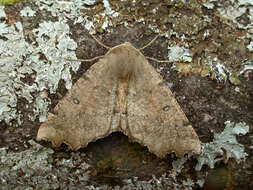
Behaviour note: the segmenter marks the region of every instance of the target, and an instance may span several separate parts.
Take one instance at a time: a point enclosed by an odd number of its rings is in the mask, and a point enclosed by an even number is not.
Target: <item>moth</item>
[[[107,136],[113,132],[119,131],[123,133],[133,141],[147,147],[149,151],[162,158],[167,154],[174,152],[178,157],[182,157],[186,152],[194,152],[198,154],[202,151],[199,139],[196,133],[168,87],[162,78],[148,62],[144,55],[137,49],[128,42],[127,42],[112,48],[85,72],[63,99],[58,103],[54,109],[54,113],[49,115],[47,119],[40,127],[37,134],[37,141],[44,140],[50,141],[57,147],[64,143],[70,146],[73,150],[77,150],[82,147],[86,147],[88,143]]]

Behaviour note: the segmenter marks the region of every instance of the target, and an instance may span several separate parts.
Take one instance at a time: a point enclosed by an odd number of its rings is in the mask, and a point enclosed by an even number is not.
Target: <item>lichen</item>
[[[238,0],[239,4],[242,5],[253,5],[253,2],[250,0]]]
[[[35,16],[36,12],[37,11],[33,11],[30,7],[26,7],[22,10],[21,10],[20,14],[21,12],[21,16],[27,17],[31,17]]]
[[[180,61],[191,62],[192,60],[192,56],[189,51],[189,50],[183,47],[180,47],[176,45],[171,47],[169,45],[168,50],[169,50],[168,53],[168,59],[171,60]]]
[[[36,72],[36,77],[34,81],[38,83],[38,87],[41,91],[49,88],[51,93],[55,93],[57,88],[58,88],[58,84],[61,79],[65,80],[67,89],[70,89],[72,85],[71,77],[70,73],[70,69],[75,72],[79,69],[80,62],[67,61],[67,59],[77,59],[74,50],[78,47],[74,40],[69,37],[70,32],[69,27],[66,23],[62,22],[44,22],[40,24],[39,28],[33,30],[37,37],[36,39],[38,46],[36,49],[37,52],[41,52],[45,56],[46,60],[40,60],[38,56],[33,56],[31,61],[33,62],[36,61],[36,64],[31,65]]]
[[[82,1],[83,0],[69,1],[63,1],[45,0],[41,0],[36,2],[36,4],[39,8],[41,10],[46,10],[50,12],[52,16],[56,17],[60,20],[62,20],[66,21],[70,18],[76,24],[80,23],[81,24],[92,34],[96,33],[96,29],[100,27],[104,30],[108,27],[113,25],[112,21],[111,19],[118,16],[119,15],[116,11],[112,10],[110,6],[109,1],[105,0],[103,0],[104,7],[104,11],[102,13],[94,15],[94,14],[88,15],[90,14],[83,14],[83,11],[96,11],[94,6],[100,1],[92,1],[88,0]]]
[[[46,119],[48,114],[49,106],[51,102],[50,103],[50,99],[41,97],[42,96],[38,96],[34,102],[33,108],[34,106],[33,113],[32,115],[29,115],[30,120],[33,121],[38,117],[40,122],[44,122]]]
[[[29,143],[31,146],[31,148],[19,153],[10,153],[7,148],[1,148],[0,151],[1,160],[0,161],[0,166],[1,170],[0,171],[1,187],[11,187],[7,185],[10,183],[14,183],[18,184],[17,181],[12,181],[14,176],[18,177],[21,173],[25,178],[31,177],[36,173],[41,173],[46,174],[47,172],[52,170],[52,155],[54,152],[53,150],[49,148],[45,148],[42,146],[36,143],[32,140],[30,140]],[[19,182],[21,187],[22,182],[20,181]]]
[[[4,6],[0,6],[0,19],[3,18],[7,17],[6,16],[4,9]]]
[[[253,60],[252,62],[248,61],[246,61],[246,62],[242,64],[242,68],[240,72],[240,74],[242,74],[246,72],[247,71],[252,71],[253,69]]]
[[[185,157],[179,158],[177,159],[172,162],[173,169],[175,170],[177,174],[180,174],[182,170],[184,167],[184,165],[188,160],[190,158],[194,155],[193,153],[189,153],[184,156]]]
[[[29,103],[33,103],[34,99],[33,93],[38,93],[44,90],[48,90],[52,93],[55,93],[59,82],[62,78],[65,82],[67,90],[71,88],[72,84],[70,71],[76,72],[79,68],[80,62],[65,61],[68,59],[76,59],[75,50],[77,48],[77,44],[68,36],[70,35],[69,26],[64,22],[44,22],[39,25],[39,27],[33,30],[34,35],[36,38],[36,42],[28,43],[25,39],[22,23],[18,22],[13,26],[8,26],[4,20],[0,22],[0,44],[0,84],[3,88],[0,89],[0,121],[4,121],[8,124],[11,125],[14,119],[20,118],[21,114],[16,109],[19,98],[25,98]],[[31,118],[38,115],[41,121],[43,121],[47,114],[47,110],[48,103],[42,108],[37,99],[34,104],[34,108],[35,114]],[[26,7],[21,13],[24,16],[34,16],[35,13]],[[33,82],[29,84],[23,79],[28,76]],[[0,15],[5,18],[6,16],[3,11]],[[43,55],[43,60],[41,57]]]
[[[35,85],[30,86],[22,82],[22,78],[25,78],[24,71],[20,68],[22,68],[22,64],[23,58],[29,55],[33,49],[33,47],[25,41],[23,34],[22,26],[20,22],[17,23],[13,26],[8,26],[4,22],[0,24],[0,36],[8,40],[0,39],[0,74],[0,86],[2,87],[0,90],[0,100],[1,104],[0,111],[0,121],[4,121],[8,124],[10,124],[11,120],[18,117],[16,108],[17,102],[19,96],[23,96],[25,98],[29,101],[31,101],[31,95],[30,93],[35,91]],[[18,30],[16,32],[15,26]],[[15,48],[12,47],[15,46]]]
[[[247,44],[247,49],[252,52],[253,50],[253,42],[252,40],[248,46]]]
[[[24,151],[16,153],[8,151],[8,148],[1,148],[0,151],[0,177],[1,189],[30,189],[28,188],[37,189],[69,189],[75,187],[75,181],[82,183],[84,188],[86,186],[89,178],[89,165],[84,160],[85,154],[75,153],[71,153],[70,158],[59,158],[52,156],[55,154],[53,150],[49,148],[44,147],[31,140],[28,141],[31,147]],[[59,180],[64,182],[59,184]],[[70,169],[73,172],[69,172]]]
[[[233,122],[227,121],[225,123],[225,128],[223,132],[219,134],[214,133],[214,139],[212,142],[208,143],[202,143],[202,151],[201,155],[197,158],[198,162],[195,168],[199,172],[203,166],[203,165],[207,165],[211,168],[214,168],[215,164],[216,163],[220,161],[227,162],[230,158],[234,158],[237,162],[241,162],[243,160],[247,157],[247,153],[244,151],[244,147],[242,144],[238,143],[236,139],[236,135],[245,135],[249,130],[249,126],[242,122],[234,124]]]

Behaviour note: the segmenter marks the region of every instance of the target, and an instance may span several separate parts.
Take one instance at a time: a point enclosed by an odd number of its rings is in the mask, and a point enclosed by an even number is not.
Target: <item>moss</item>
[[[32,0],[0,0],[0,5],[12,5],[19,2],[24,1],[34,1]]]

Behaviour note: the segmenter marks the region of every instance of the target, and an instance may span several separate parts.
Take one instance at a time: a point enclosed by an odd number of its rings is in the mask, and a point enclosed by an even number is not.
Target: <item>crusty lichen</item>
[[[12,120],[20,117],[20,115],[16,109],[18,98],[24,98],[31,104],[34,100],[32,93],[38,93],[44,90],[48,90],[52,93],[55,93],[59,82],[62,78],[65,81],[67,90],[71,88],[72,84],[70,70],[75,72],[79,69],[80,62],[67,61],[66,59],[76,59],[75,50],[77,48],[77,44],[68,36],[70,35],[69,26],[63,22],[45,22],[40,24],[39,27],[33,30],[36,40],[34,43],[28,43],[25,39],[22,23],[18,22],[13,26],[8,26],[5,21],[0,23],[0,44],[0,66],[1,64],[0,72],[0,84],[3,88],[0,89],[0,121],[4,121],[10,125]],[[35,106],[42,104],[34,103],[36,114],[42,113],[44,118],[47,110],[46,106],[44,106],[45,110],[42,111],[41,108]],[[32,84],[28,84],[23,80],[27,75],[34,81]],[[44,55],[44,59],[41,59],[41,55]],[[42,121],[45,119],[39,119]]]
[[[83,158],[85,154],[76,153],[72,153],[70,158],[54,158],[54,152],[52,149],[44,147],[31,140],[27,143],[29,143],[31,147],[24,151],[17,153],[9,152],[7,148],[1,148],[0,151],[0,179],[1,189],[27,189],[31,188],[40,189],[69,189],[75,186],[75,180],[84,185],[85,187],[89,178],[89,172],[88,170],[90,166],[85,162]],[[63,183],[59,183],[59,180],[65,181]],[[70,168],[73,172],[69,173]]]
[[[203,143],[202,146],[202,151],[201,155],[197,157],[198,161],[198,162],[195,169],[199,171],[200,169],[201,171],[202,166],[206,164],[207,165],[211,168],[214,168],[215,164],[216,163],[220,161],[227,162],[230,158],[234,158],[237,162],[241,162],[243,160],[247,157],[247,153],[244,151],[244,147],[242,144],[238,143],[236,139],[236,135],[244,135],[249,132],[249,126],[248,126],[244,123],[235,123],[228,121],[224,123],[226,124],[225,128],[223,132],[219,134],[214,134],[214,139],[212,142],[208,143]]]

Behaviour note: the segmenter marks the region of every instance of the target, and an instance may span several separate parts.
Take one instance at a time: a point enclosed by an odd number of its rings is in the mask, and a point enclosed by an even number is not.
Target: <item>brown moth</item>
[[[201,150],[200,140],[168,87],[164,82],[162,78],[148,62],[144,55],[137,49],[127,42],[112,48],[79,79],[67,94],[57,105],[54,110],[54,114],[50,114],[45,122],[40,126],[37,136],[37,140],[44,140],[51,141],[54,146],[59,146],[63,143],[67,144],[74,150],[87,146],[88,143],[107,136],[113,132],[119,131],[122,132],[132,140],[148,147],[149,151],[160,157],[164,157],[168,153],[175,152],[177,156],[181,157],[187,152],[194,152],[199,154]]]

